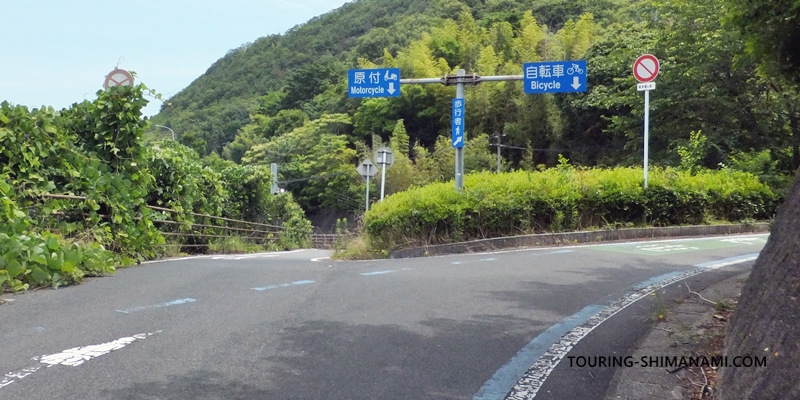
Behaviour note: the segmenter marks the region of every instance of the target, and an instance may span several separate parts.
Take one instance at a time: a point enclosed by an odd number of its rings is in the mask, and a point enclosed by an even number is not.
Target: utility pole
[[[496,146],[497,148],[497,173],[501,173],[501,147],[503,147],[502,143],[501,142],[501,137],[507,136],[504,134],[496,133],[495,137],[497,140]]]
[[[272,177],[271,194],[275,195],[279,193],[280,189],[278,183],[278,164],[276,163],[271,163],[270,166]]]

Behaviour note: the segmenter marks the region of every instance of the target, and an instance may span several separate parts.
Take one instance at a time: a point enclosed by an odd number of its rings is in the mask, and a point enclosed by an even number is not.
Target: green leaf
[[[63,261],[60,256],[56,253],[52,253],[50,258],[48,260],[48,268],[51,270],[58,270],[62,269]]]
[[[51,237],[47,239],[46,244],[48,250],[53,251],[59,248],[59,244],[57,239]]]
[[[31,272],[31,274],[34,279],[37,283],[41,284],[45,283],[49,281],[50,281],[51,275],[39,267],[34,267]]]
[[[70,268],[78,265],[81,263],[83,256],[79,248],[73,248],[65,254],[64,259],[64,264],[61,268]]]
[[[7,265],[6,270],[10,277],[15,277],[21,274],[27,270],[25,265],[14,259],[9,260]]]
[[[48,261],[45,255],[43,254],[37,254],[32,257],[31,261],[41,265],[44,266],[48,265]]]

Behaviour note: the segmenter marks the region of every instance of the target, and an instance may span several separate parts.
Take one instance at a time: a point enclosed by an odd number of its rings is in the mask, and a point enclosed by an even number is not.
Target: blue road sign
[[[452,129],[451,142],[453,148],[464,148],[464,142],[465,102],[464,98],[454,98],[452,101],[451,128]]]
[[[378,69],[370,69],[348,70],[348,93],[350,98],[400,97],[400,68],[380,68]]]
[[[523,64],[524,88],[524,93],[529,94],[556,93],[564,93],[585,92],[587,89],[587,65],[585,60],[574,60],[572,61],[555,61],[528,63]]]

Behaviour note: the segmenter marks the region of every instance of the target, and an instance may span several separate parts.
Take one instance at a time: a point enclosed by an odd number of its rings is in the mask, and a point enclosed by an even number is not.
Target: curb
[[[391,253],[388,258],[408,258],[481,252],[504,249],[527,247],[614,241],[636,239],[720,235],[769,232],[771,224],[766,222],[746,224],[682,226],[643,228],[553,233],[526,235],[476,240],[472,241],[412,248],[398,250]]]

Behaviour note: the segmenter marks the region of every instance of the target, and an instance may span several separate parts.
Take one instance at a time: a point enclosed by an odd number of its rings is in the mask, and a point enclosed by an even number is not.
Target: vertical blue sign
[[[452,148],[463,148],[464,146],[465,99],[461,98],[454,98],[452,101],[451,128],[452,135],[451,138]]]
[[[556,93],[564,93],[585,92],[587,89],[587,65],[585,60],[575,60],[571,61],[554,61],[530,63],[524,63],[523,67],[524,85],[524,93],[529,94]]]
[[[370,69],[348,70],[348,94],[350,98],[398,97],[401,95],[400,86],[400,68],[380,68],[378,69]]]

